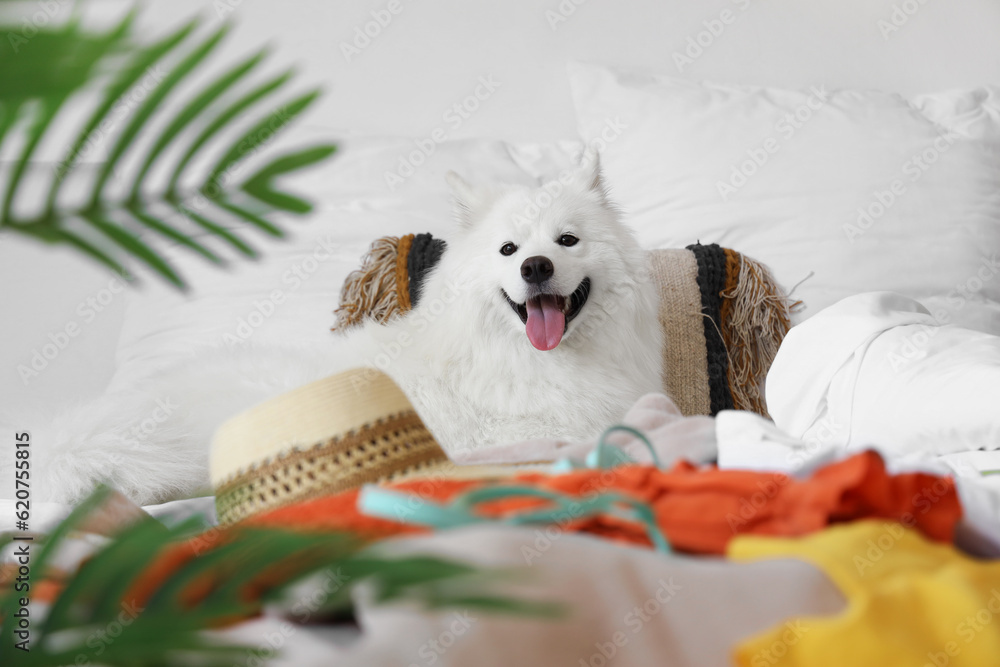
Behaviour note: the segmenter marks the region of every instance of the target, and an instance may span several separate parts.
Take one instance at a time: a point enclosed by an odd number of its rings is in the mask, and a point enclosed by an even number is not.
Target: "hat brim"
[[[211,472],[219,524],[230,524],[282,506],[375,483],[396,482],[420,477],[460,479],[503,479],[522,471],[517,466],[489,465],[458,465],[449,459],[398,386],[386,375],[372,369],[353,369],[303,386],[248,410],[222,424],[212,441]]]

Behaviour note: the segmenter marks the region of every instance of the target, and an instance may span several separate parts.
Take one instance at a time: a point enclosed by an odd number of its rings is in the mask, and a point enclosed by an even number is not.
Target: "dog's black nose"
[[[541,283],[550,278],[554,273],[554,267],[551,261],[547,257],[541,256],[536,256],[525,259],[521,266],[521,274],[524,280],[529,283]]]

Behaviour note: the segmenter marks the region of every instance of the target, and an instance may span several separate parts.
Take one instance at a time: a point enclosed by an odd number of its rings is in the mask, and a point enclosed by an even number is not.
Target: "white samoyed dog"
[[[453,193],[458,226],[437,265],[425,276],[417,303],[411,311],[383,326],[372,321],[348,337],[367,364],[382,369],[403,389],[434,436],[449,453],[533,438],[549,438],[573,441],[588,440],[619,420],[640,396],[662,389],[663,334],[658,321],[658,294],[649,277],[648,258],[607,197],[596,153],[589,153],[578,170],[537,188],[515,185],[471,185],[452,171],[446,176]]]

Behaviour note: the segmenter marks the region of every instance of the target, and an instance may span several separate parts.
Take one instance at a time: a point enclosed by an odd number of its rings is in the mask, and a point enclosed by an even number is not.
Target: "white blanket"
[[[860,450],[874,449],[882,453],[891,472],[921,470],[955,477],[965,516],[955,540],[965,549],[983,555],[1000,556],[1000,474],[989,474],[1000,467],[1000,338],[950,325],[913,300],[893,293],[877,292],[848,297],[789,331],[768,374],[766,391],[768,407],[774,423],[747,412],[721,412],[715,420],[719,467],[764,470],[801,474]]]
[[[845,299],[790,330],[768,374],[766,394],[769,410],[777,426],[789,435],[808,442],[854,450],[874,445],[903,457],[921,453],[935,455],[1000,448],[1000,337],[949,325],[942,312],[934,316],[917,301],[889,292],[870,292]],[[1000,468],[1000,459],[996,459],[992,467]]]

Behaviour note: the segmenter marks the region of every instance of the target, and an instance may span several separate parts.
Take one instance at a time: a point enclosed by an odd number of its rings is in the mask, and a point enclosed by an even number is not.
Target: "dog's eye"
[[[564,234],[559,238],[558,243],[563,246],[574,246],[579,240],[577,237],[571,234]]]
[[[518,248],[514,243],[508,242],[503,245],[500,250],[500,254],[507,256],[511,255],[516,252]]]

